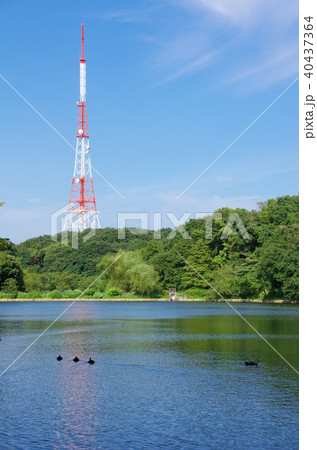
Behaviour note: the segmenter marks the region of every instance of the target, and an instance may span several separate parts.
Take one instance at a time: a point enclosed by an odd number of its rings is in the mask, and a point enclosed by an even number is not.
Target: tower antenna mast
[[[83,231],[86,229],[91,229],[100,228],[99,215],[96,206],[91,166],[89,137],[86,104],[86,60],[84,56],[84,25],[82,25],[81,42],[80,75],[80,99],[77,103],[78,111],[78,117],[76,147],[74,171],[73,173],[69,203],[66,218],[63,226],[63,230],[76,231]]]

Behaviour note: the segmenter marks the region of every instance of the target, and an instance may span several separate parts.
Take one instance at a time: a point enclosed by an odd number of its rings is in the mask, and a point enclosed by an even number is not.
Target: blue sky
[[[180,217],[185,212],[210,212],[222,206],[255,208],[258,201],[282,195],[298,193],[298,81],[179,199],[178,195],[298,77],[298,1],[288,0],[286,9],[282,0],[153,0],[56,1],[52,2],[0,0],[0,47],[1,73],[74,147],[76,142],[77,101],[79,92],[80,25],[85,23],[87,70],[87,100],[92,164],[126,199],[121,198],[94,172],[96,200],[102,226],[116,226],[118,212],[173,212]],[[68,202],[75,152],[0,78],[1,107],[0,112],[1,140],[0,197],[6,204],[0,211],[0,236],[9,238],[15,242],[50,232],[50,215]],[[171,225],[166,218],[164,225]]]

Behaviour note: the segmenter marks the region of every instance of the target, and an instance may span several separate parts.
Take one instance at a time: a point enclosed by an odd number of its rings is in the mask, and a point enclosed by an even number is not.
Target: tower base
[[[86,211],[84,212],[68,211],[61,230],[66,231],[81,232],[87,229],[96,229],[100,228],[99,215],[98,211]]]

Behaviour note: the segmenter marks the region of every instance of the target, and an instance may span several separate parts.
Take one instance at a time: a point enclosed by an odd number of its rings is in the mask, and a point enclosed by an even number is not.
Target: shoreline
[[[250,299],[230,299],[226,300],[220,299],[215,300],[197,299],[189,299],[175,300],[171,301],[170,299],[162,298],[151,299],[147,298],[138,299],[132,298],[123,298],[101,299],[88,298],[72,299],[49,299],[46,298],[42,299],[0,299],[0,303],[13,303],[36,302],[158,302],[181,303],[199,302],[206,303],[244,303],[267,304],[299,304],[299,300],[284,300],[280,299],[274,300]]]

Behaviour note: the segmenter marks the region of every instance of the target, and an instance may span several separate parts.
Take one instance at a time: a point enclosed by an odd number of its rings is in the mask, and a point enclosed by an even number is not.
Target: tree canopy
[[[210,217],[189,220],[181,230],[161,229],[162,239],[154,239],[154,232],[145,230],[143,234],[138,234],[132,229],[127,229],[125,239],[119,239],[117,228],[107,228],[96,230],[96,234],[84,243],[84,238],[89,231],[78,234],[78,249],[72,248],[70,235],[67,245],[61,244],[61,236],[57,235],[54,242],[49,235],[29,239],[17,245],[4,238],[0,238],[0,290],[9,292],[25,290],[35,296],[51,292],[72,296],[76,292],[84,289],[109,266],[97,282],[87,291],[87,295],[103,296],[107,292],[135,293],[135,295],[167,295],[166,290],[172,287],[190,297],[200,296],[212,299],[221,297],[228,298],[279,298],[293,300],[298,300],[298,218],[299,196],[283,196],[260,203],[257,210],[220,208]],[[187,233],[188,240],[183,238],[183,230]]]

